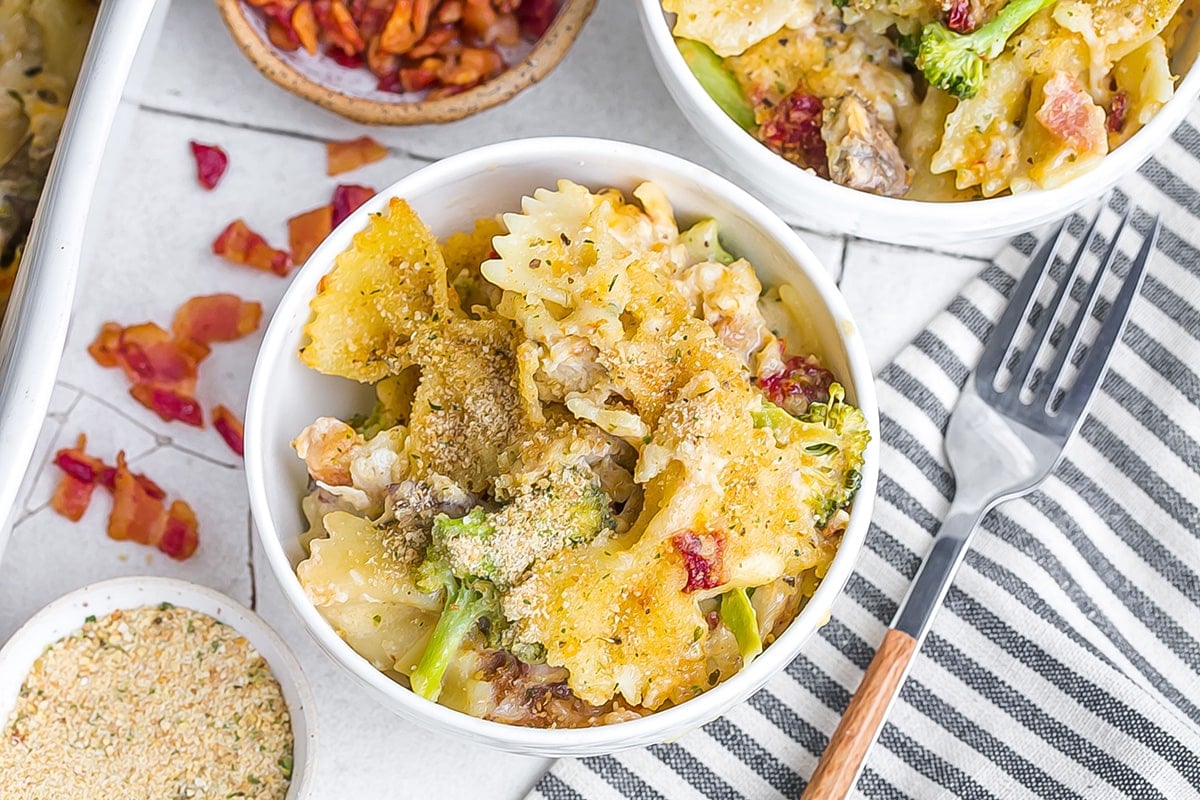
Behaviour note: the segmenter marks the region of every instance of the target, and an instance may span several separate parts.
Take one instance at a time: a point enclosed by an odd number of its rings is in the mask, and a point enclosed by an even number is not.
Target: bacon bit
[[[1124,129],[1129,107],[1129,98],[1127,93],[1119,90],[1112,98],[1106,118],[1106,127],[1109,132],[1116,134],[1121,133]]]
[[[334,176],[355,169],[366,164],[381,160],[387,156],[388,149],[367,135],[353,140],[345,141],[331,141],[326,143],[327,155],[327,175]]]
[[[769,148],[802,167],[813,169],[819,176],[828,177],[829,173],[825,142],[821,135],[823,104],[821,99],[798,88],[778,103],[771,115],[759,128],[759,137]]]
[[[952,0],[947,17],[947,27],[958,33],[971,33],[977,26],[970,0]]]
[[[556,0],[523,0],[516,10],[516,15],[520,25],[521,32],[533,39],[540,39],[550,27],[557,13]]]
[[[300,45],[311,55],[316,55],[318,51],[318,44],[319,30],[317,20],[310,0],[301,0],[292,13],[290,21],[292,29]]]
[[[363,66],[363,56],[356,54],[346,54],[339,48],[334,46],[326,47],[325,54],[327,56],[341,67],[349,69],[355,69]]]
[[[724,561],[725,535],[724,531],[711,531],[700,534],[688,530],[672,535],[671,542],[682,557],[687,574],[687,581],[683,591],[690,593],[695,591],[715,588],[724,583],[727,579]]]
[[[331,222],[332,226],[337,227],[354,211],[374,196],[377,192],[372,188],[366,186],[341,184],[335,187],[332,197],[331,206],[332,215]]]
[[[198,523],[189,505],[181,500],[173,501],[169,513],[164,507],[165,491],[146,476],[132,473],[128,468],[123,450],[117,454],[117,466],[111,467],[85,453],[86,437],[81,434],[75,448],[59,450],[53,462],[65,472],[51,501],[51,506],[59,513],[73,521],[78,521],[86,510],[96,486],[103,486],[113,494],[113,505],[107,528],[108,536],[115,540],[130,540],[143,544],[155,546],[170,557],[181,560],[193,555],[198,545]]]
[[[228,165],[228,156],[220,147],[213,145],[204,145],[192,139],[190,145],[197,167],[197,178],[202,187],[209,191],[215,188],[226,170]]]
[[[233,451],[240,456],[244,455],[244,430],[242,422],[224,405],[217,405],[212,411],[212,420],[214,427]]]
[[[192,509],[186,502],[177,499],[173,501],[169,509],[163,533],[157,544],[159,550],[173,559],[184,560],[191,556],[198,547],[198,522]]]
[[[147,383],[136,383],[130,390],[130,394],[144,406],[154,412],[164,421],[177,420],[196,427],[203,427],[203,419],[201,407],[194,398],[164,387],[157,386]]]
[[[313,9],[316,19],[333,47],[348,56],[357,56],[362,53],[366,46],[352,15],[342,0],[314,0]]]
[[[236,295],[224,293],[190,298],[177,310],[172,325],[173,337],[178,341],[189,340],[205,344],[232,341],[242,338],[258,329],[263,311],[261,303],[244,301]]]
[[[833,374],[822,366],[814,357],[794,356],[785,361],[785,368],[779,372],[760,379],[758,384],[766,398],[795,417],[806,413],[810,404],[814,402],[829,402],[829,390],[834,380]]]
[[[289,21],[285,21],[277,16],[268,16],[267,23],[267,36],[272,45],[286,52],[291,52],[300,48],[300,41],[296,33],[292,28]]]
[[[247,265],[260,270],[271,272],[282,277],[287,275],[293,267],[292,259],[287,252],[272,248],[261,235],[249,229],[243,220],[238,219],[229,224],[214,241],[212,247],[213,253],[221,256],[231,263]]]
[[[1044,85],[1044,101],[1035,114],[1036,119],[1053,135],[1077,153],[1099,152],[1105,141],[1105,125],[1102,118],[1094,113],[1097,108],[1090,94],[1074,76],[1064,71],[1057,71]]]
[[[304,263],[332,230],[332,205],[328,204],[294,216],[288,220],[289,246],[293,259],[298,263]]]
[[[97,363],[104,367],[117,367],[119,363],[117,352],[120,337],[123,327],[113,322],[105,322],[97,336],[87,348],[89,353]]]
[[[397,0],[380,36],[380,46],[384,51],[397,55],[404,55],[419,41],[425,36],[433,9],[434,3],[429,0]]]

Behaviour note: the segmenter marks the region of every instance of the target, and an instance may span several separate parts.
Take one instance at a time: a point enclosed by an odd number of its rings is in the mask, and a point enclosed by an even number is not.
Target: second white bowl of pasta
[[[944,0],[775,0],[730,4],[712,0],[637,0],[646,39],[665,85],[694,128],[763,196],[807,228],[925,247],[1026,232],[1093,201],[1163,148],[1200,95],[1200,32],[1195,24],[1200,0]]]
[[[877,476],[877,418],[871,373],[857,328],[832,279],[792,230],[752,197],[704,168],[651,149],[596,139],[539,139],[503,143],[454,156],[400,180],[345,221],[301,269],[269,325],[254,372],[247,411],[246,470],[254,516],[270,565],[295,609],[322,647],[396,712],[429,727],[509,751],[550,756],[597,754],[664,741],[714,719],[786,666],[828,616],[865,539]]]

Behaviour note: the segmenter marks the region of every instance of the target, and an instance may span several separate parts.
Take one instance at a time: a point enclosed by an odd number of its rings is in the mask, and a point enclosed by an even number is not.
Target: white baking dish
[[[168,5],[165,0],[124,0],[102,3],[36,215],[0,333],[0,509],[0,557],[11,531],[13,505],[29,465],[51,395],[68,329],[77,276],[88,234],[87,223],[96,193],[103,155],[113,130],[124,92],[139,58],[151,51]]]

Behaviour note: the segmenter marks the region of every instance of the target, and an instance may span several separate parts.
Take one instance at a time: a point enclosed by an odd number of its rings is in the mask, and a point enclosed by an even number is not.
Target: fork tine
[[[1155,248],[1161,227],[1161,220],[1156,216],[1130,269],[1102,325],[1096,340],[1090,347],[1076,377],[1074,384],[1065,396],[1058,413],[1062,417],[1069,419],[1081,417],[1093,393],[1103,376],[1115,344],[1121,335],[1133,301],[1139,293],[1144,277],[1146,267]],[[1115,238],[1112,245],[1115,251]]]
[[[1016,287],[1007,307],[992,331],[975,372],[976,388],[982,397],[995,396],[994,384],[997,374],[1011,349],[1020,325],[1026,319],[1029,309],[1054,258],[1066,226],[1064,219],[1052,237],[1048,238],[1039,250]]]
[[[1058,317],[1067,294],[1078,274],[1085,256],[1090,250],[1103,210],[1103,206],[1093,218],[1065,274],[1059,282],[1054,295],[1050,302],[1044,306],[1030,342],[1013,372],[1007,391],[1019,395],[1023,387],[1029,382],[1033,368],[1040,353],[1045,346],[1054,320]]]
[[[1110,269],[1117,252],[1117,245],[1128,223],[1132,208],[1130,204],[1126,209],[1109,241],[1108,247],[1087,289],[1085,297],[1077,309],[1071,324],[1062,337],[1054,358],[1043,376],[1042,389],[1037,396],[1045,398],[1045,410],[1049,411],[1054,398],[1054,389],[1061,382],[1066,363],[1079,345],[1083,327],[1093,310],[1104,277]]]

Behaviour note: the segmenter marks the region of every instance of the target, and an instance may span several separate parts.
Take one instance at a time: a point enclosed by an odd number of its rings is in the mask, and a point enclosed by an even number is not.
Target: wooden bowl
[[[594,8],[596,0],[564,0],[551,26],[522,58],[492,80],[453,96],[430,100],[377,90],[375,77],[366,69],[346,69],[322,54],[311,56],[302,50],[287,52],[276,48],[267,38],[265,21],[242,0],[214,0],[233,38],[243,52],[262,74],[285,89],[340,115],[361,123],[384,125],[411,125],[454,121],[502,103],[546,76],[563,58]]]

